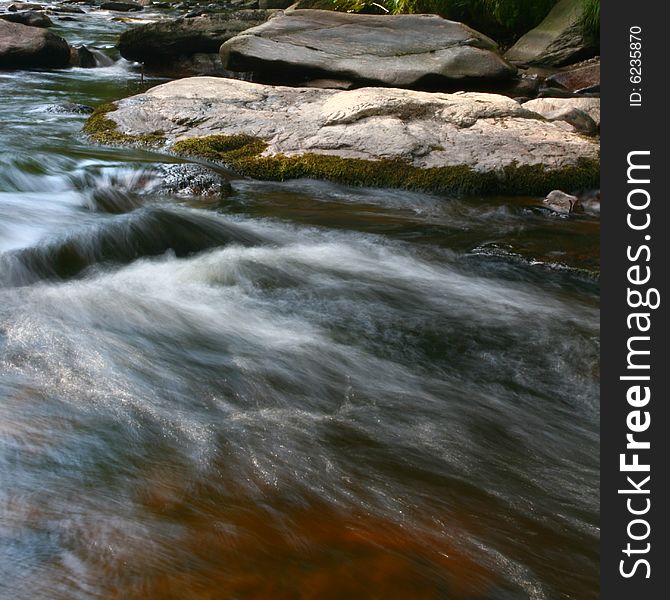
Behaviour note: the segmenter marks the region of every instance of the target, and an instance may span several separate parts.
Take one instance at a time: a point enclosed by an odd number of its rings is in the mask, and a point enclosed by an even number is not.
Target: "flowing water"
[[[597,268],[598,223],[588,218],[561,219],[536,208],[537,198],[461,198],[386,190],[355,189],[310,181],[264,183],[234,178],[232,195],[215,209],[144,190],[123,215],[95,210],[100,189],[123,197],[131,183],[158,177],[157,164],[176,159],[135,150],[95,148],[80,133],[85,116],[57,110],[64,103],[96,104],[135,93],[157,81],[141,82],[137,69],[122,61],[108,68],[43,72],[0,72],[0,596],[3,600],[144,599],[584,599],[598,598],[598,389],[599,291],[589,272]],[[111,47],[125,25],[93,12],[85,21],[61,22],[56,29],[71,41]]]

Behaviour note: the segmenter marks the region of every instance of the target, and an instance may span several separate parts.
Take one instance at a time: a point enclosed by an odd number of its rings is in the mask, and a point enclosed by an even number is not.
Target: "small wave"
[[[67,279],[77,276],[87,269],[101,263],[126,264],[143,257],[160,255],[170,251],[179,258],[214,247],[230,244],[252,245],[263,242],[260,238],[246,229],[230,223],[209,218],[194,211],[146,208],[108,220],[98,225],[70,234],[63,238],[0,255],[0,285],[26,285],[42,279]]]

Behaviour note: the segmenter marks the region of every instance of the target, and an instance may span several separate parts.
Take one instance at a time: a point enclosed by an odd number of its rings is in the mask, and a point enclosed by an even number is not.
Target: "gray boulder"
[[[41,27],[45,28],[53,25],[51,19],[45,14],[41,12],[29,10],[30,11],[12,12],[0,15],[0,19],[11,22],[33,27]]]
[[[145,63],[150,69],[170,66],[178,58],[199,53],[206,54],[216,54],[223,43],[238,34],[267,20],[276,11],[254,10],[237,10],[218,14],[158,21],[129,29],[122,33],[119,40],[119,49],[122,56],[126,59]]]
[[[0,69],[41,68],[59,68],[68,66],[70,54],[68,43],[62,38],[42,28],[32,27],[16,23],[0,20]]]
[[[554,7],[540,25],[523,36],[507,51],[504,58],[513,63],[552,66],[561,66],[587,58],[598,53],[599,47],[597,41],[586,36],[580,23],[583,12],[583,0],[560,0]]]
[[[448,89],[510,78],[517,70],[498,56],[496,42],[462,24],[433,15],[407,15],[385,16],[342,13],[318,10],[291,10],[226,42],[221,48],[221,56],[224,67],[232,71],[253,72],[255,80],[269,82],[291,82],[296,80],[322,78],[343,79],[365,84],[399,87],[436,88]]]
[[[114,111],[106,112],[104,122],[94,114],[86,131],[101,141],[141,140],[159,131],[158,144],[165,149],[227,162],[244,174],[262,178],[319,177],[360,184],[439,189],[458,189],[518,193],[543,193],[563,185],[585,188],[596,186],[599,143],[543,119],[506,96],[473,92],[433,93],[391,88],[366,88],[344,91],[325,89],[270,86],[222,78],[202,77],[178,80],[152,88],[148,92],[119,101]]]

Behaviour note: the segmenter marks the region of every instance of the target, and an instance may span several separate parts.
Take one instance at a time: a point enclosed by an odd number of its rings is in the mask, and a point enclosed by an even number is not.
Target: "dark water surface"
[[[0,599],[145,599],[583,599],[598,598],[598,396],[599,290],[585,271],[597,270],[598,224],[590,219],[557,219],[536,208],[539,199],[457,198],[387,190],[354,189],[309,181],[278,183],[233,180],[234,194],[217,211],[146,193],[138,209],[116,216],[93,210],[93,190],[152,175],[156,162],[174,160],[140,151],[94,148],[79,134],[85,116],[52,111],[65,101],[94,105],[141,91],[138,71],[123,61],[105,69],[52,72],[0,72]],[[70,41],[112,46],[123,25],[102,14],[58,27]]]

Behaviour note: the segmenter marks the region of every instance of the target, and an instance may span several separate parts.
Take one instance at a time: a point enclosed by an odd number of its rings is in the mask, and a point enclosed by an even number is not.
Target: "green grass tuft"
[[[583,11],[581,21],[581,25],[585,35],[592,38],[592,39],[599,40],[600,36],[600,0],[583,0]]]
[[[502,44],[510,44],[541,22],[558,0],[332,0],[338,10],[361,12],[384,12],[378,7],[381,6],[391,14],[411,13],[434,13],[452,20],[460,21],[473,28],[492,37]]]

